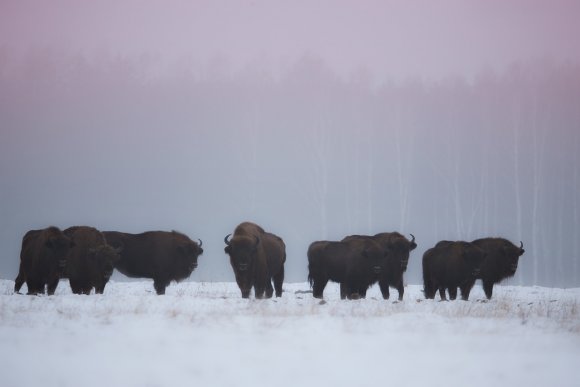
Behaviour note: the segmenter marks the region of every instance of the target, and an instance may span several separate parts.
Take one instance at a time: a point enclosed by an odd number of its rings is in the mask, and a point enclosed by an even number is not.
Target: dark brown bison
[[[26,282],[28,290],[28,294],[34,294],[45,293],[45,287],[48,294],[53,295],[58,285],[59,279],[65,268],[67,255],[73,244],[70,238],[65,235],[59,228],[53,226],[40,230],[32,230],[27,232],[23,238],[20,257],[20,264],[18,276],[15,280],[14,292],[19,292],[24,282]]]
[[[480,271],[481,266],[485,257],[485,252],[474,244],[467,242],[459,241],[455,242],[445,241],[441,241],[434,247],[426,251],[423,256],[423,276],[425,297],[428,299],[433,299],[437,290],[439,290],[441,300],[446,300],[445,290],[447,289],[452,300],[456,299],[458,286],[461,292],[461,296],[463,300],[468,300],[469,294]]]
[[[340,293],[341,299],[357,299],[366,295],[366,291],[371,284],[377,281],[385,268],[386,262],[386,256],[384,251],[376,242],[369,238],[352,238],[345,241],[336,242],[330,241],[316,241],[310,245],[307,253],[308,259],[308,280],[313,290],[313,297],[318,298],[323,298],[323,292],[329,280],[340,283]]]
[[[223,250],[229,255],[232,268],[243,298],[248,298],[253,286],[256,299],[271,298],[275,288],[276,297],[281,297],[284,277],[284,264],[286,259],[285,244],[281,238],[271,233],[267,232],[255,223],[243,222],[237,226],[231,238],[229,233],[224,239],[226,246]],[[274,284],[273,290],[272,280]]]
[[[120,258],[115,264],[115,268],[124,275],[134,278],[153,278],[155,291],[160,295],[165,294],[165,290],[171,281],[180,281],[189,277],[198,265],[198,258],[203,252],[201,239],[197,244],[185,235],[179,232],[151,231],[138,234],[134,234],[112,231],[108,231],[103,233],[109,245],[121,249]]]
[[[491,299],[493,291],[493,285],[501,281],[506,278],[512,277],[515,273],[518,265],[519,257],[524,254],[523,243],[520,241],[520,247],[516,246],[508,240],[501,238],[482,238],[471,242],[485,251],[487,255],[482,265],[479,278],[482,278],[483,288],[487,298]]]
[[[64,278],[68,278],[73,293],[78,294],[90,294],[91,290],[95,287],[95,293],[102,294],[106,284],[109,280],[112,274],[115,264],[119,259],[120,248],[116,249],[108,245],[103,234],[95,228],[84,226],[75,226],[64,230],[64,234],[70,238],[74,242],[74,247],[69,250]]]
[[[407,268],[410,252],[418,246],[415,242],[415,237],[411,234],[412,240],[410,241],[400,233],[396,232],[379,233],[373,236],[369,236],[355,235],[344,238],[343,241],[358,239],[371,239],[379,244],[382,248],[387,258],[385,269],[378,278],[379,285],[384,299],[389,299],[390,295],[389,286],[398,290],[398,299],[402,301],[404,293],[404,282],[403,275]]]

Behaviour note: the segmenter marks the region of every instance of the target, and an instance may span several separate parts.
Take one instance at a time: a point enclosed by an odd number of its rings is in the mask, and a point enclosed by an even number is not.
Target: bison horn
[[[229,246],[231,243],[228,239],[231,235],[232,234],[228,234],[224,239],[225,244]]]
[[[414,243],[415,241],[415,236],[412,234],[409,235],[412,237],[411,243]]]
[[[198,239],[199,243],[199,247],[201,248],[202,247],[202,243],[201,239]]]
[[[523,243],[524,242],[520,241],[520,249],[523,250]]]

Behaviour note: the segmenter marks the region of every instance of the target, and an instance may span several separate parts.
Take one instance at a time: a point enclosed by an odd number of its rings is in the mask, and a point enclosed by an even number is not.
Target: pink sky
[[[414,76],[437,78],[453,74],[472,75],[486,66],[501,70],[513,62],[550,58],[557,61],[580,60],[577,38],[580,34],[580,2],[563,0],[547,1],[525,0],[493,1],[332,1],[326,0],[264,1],[202,1],[86,0],[25,1],[2,1],[0,5],[0,47],[24,51],[31,47],[44,47],[82,52],[91,58],[104,54],[138,55],[146,53],[166,64],[174,64],[185,59],[192,64],[207,64],[217,57],[225,57],[233,69],[246,66],[261,67],[276,72],[283,70],[307,52],[320,57],[333,69],[346,77],[361,67],[370,70],[378,79]]]

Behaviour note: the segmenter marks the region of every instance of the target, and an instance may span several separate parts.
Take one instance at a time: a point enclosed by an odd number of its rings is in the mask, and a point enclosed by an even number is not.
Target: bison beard
[[[452,300],[456,299],[458,286],[461,292],[461,296],[463,300],[468,300],[469,294],[474,284],[486,253],[481,249],[473,244],[461,241],[457,242],[441,241],[434,247],[426,251],[423,256],[423,276],[425,297],[428,299],[433,299],[438,289],[442,301],[446,299],[445,291],[447,289]]]
[[[416,248],[415,237],[411,234],[412,240],[410,241],[401,234],[397,232],[386,232],[370,236],[356,235],[345,237],[343,241],[362,239],[371,239],[380,245],[387,257],[385,269],[378,277],[378,280],[382,295],[385,300],[390,298],[389,286],[397,289],[399,295],[397,300],[402,301],[404,293],[404,282],[403,275],[407,268],[410,252]]]
[[[323,292],[329,280],[340,283],[340,293],[341,299],[354,299],[365,297],[368,287],[377,280],[385,269],[386,262],[385,253],[378,244],[371,239],[365,238],[354,238],[349,240],[340,242],[324,241],[313,242],[309,247],[307,254],[309,263],[308,267],[309,271],[308,279],[313,291],[313,297],[318,298],[323,298]]]
[[[103,234],[95,228],[83,226],[75,226],[67,229],[63,232],[73,241],[74,246],[69,252],[67,259],[67,264],[64,277],[68,278],[73,293],[78,294],[90,294],[91,290],[95,287],[95,293],[102,294],[106,285],[112,274],[114,265],[119,259],[120,248],[115,249],[108,245]]]
[[[284,277],[284,265],[286,258],[285,245],[282,239],[274,234],[266,232],[258,225],[248,222],[243,222],[237,226],[230,240],[230,234],[223,239],[227,246],[223,249],[230,258],[230,262],[243,298],[248,298],[253,286],[256,299],[271,298],[275,289],[276,297],[281,297]]]
[[[52,226],[45,229],[28,231],[23,238],[20,257],[20,264],[18,276],[15,280],[14,292],[19,292],[24,282],[26,282],[29,294],[45,293],[45,286],[49,295],[53,295],[66,265],[66,258],[69,250],[73,245],[72,241],[58,228]]]
[[[487,298],[491,299],[493,292],[493,286],[506,278],[512,277],[515,273],[518,265],[519,257],[525,253],[522,241],[519,248],[509,241],[503,238],[482,238],[471,242],[485,251],[487,255],[481,267],[481,272],[479,278],[481,278],[483,284],[483,288]]]
[[[196,243],[183,234],[175,231],[170,232],[158,231],[152,231],[139,234],[132,234],[112,231],[104,232],[107,243],[116,248],[121,248],[120,259],[115,263],[115,268],[124,275],[134,278],[153,278],[155,291],[160,295],[165,294],[165,290],[171,281],[180,281],[189,277],[198,265],[198,256],[203,253],[202,242]]]

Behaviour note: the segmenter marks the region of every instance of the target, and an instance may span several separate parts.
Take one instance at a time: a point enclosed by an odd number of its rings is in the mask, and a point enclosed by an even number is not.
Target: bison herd
[[[14,289],[17,294],[26,281],[29,294],[54,293],[60,279],[67,279],[74,294],[102,293],[115,268],[128,277],[152,279],[156,293],[162,295],[170,283],[188,278],[198,265],[198,257],[203,254],[202,241],[196,242],[180,232],[152,231],[136,234],[113,231],[102,231],[86,226],[76,226],[63,230],[53,226],[40,230],[31,230],[23,236],[19,270]],[[348,236],[339,241],[315,241],[308,247],[308,279],[315,298],[321,298],[328,281],[339,283],[341,300],[365,298],[368,289],[377,282],[384,299],[390,299],[389,288],[397,289],[399,301],[404,297],[404,274],[407,269],[410,254],[417,246],[414,235],[410,234],[411,240],[397,232]],[[424,253],[422,261],[425,298],[433,299],[438,291],[441,300],[456,299],[459,290],[462,299],[467,300],[476,280],[481,279],[485,294],[488,299],[492,298],[493,285],[515,274],[519,258],[524,252],[522,242],[519,247],[502,238],[485,238],[472,241],[441,241]],[[249,298],[252,287],[256,298],[281,297],[286,249],[283,239],[253,223],[243,222],[224,238],[225,246],[224,251],[228,255],[242,298]]]

